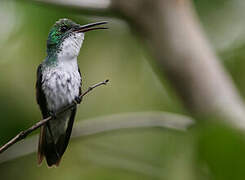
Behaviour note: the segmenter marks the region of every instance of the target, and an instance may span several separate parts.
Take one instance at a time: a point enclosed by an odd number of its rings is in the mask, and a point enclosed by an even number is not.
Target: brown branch
[[[52,119],[54,118],[51,116],[48,117],[40,121],[31,127],[24,131],[22,131],[9,141],[7,143],[0,147],[0,153],[4,152],[5,151],[11,146],[17,142],[22,140],[23,139],[28,135],[38,128],[42,126]],[[90,87],[83,93],[80,96],[81,99],[83,97],[95,88],[101,86],[101,85],[105,85],[107,84],[109,80],[105,80]],[[77,104],[78,103],[74,101],[73,103],[63,108],[57,112],[57,115],[59,115],[76,106]]]
[[[123,130],[137,129],[139,130],[147,128],[158,128],[176,131],[184,132],[194,125],[194,120],[187,116],[179,114],[175,114],[167,112],[154,111],[150,112],[138,112],[124,113],[112,115],[102,116],[90,119],[80,121],[76,122],[72,131],[72,138],[86,139],[90,137],[95,137],[98,135],[103,135],[103,133],[111,133],[119,131],[123,133]],[[10,147],[5,153],[0,154],[0,163],[6,162],[17,158],[25,156],[34,152],[37,150],[38,135],[34,135],[20,142],[14,146]]]

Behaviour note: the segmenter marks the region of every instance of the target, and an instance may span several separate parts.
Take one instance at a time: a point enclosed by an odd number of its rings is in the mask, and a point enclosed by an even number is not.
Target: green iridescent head
[[[60,19],[54,24],[49,33],[47,43],[47,53],[49,54],[54,52],[58,50],[61,44],[74,30],[74,29],[78,29],[80,26],[80,25],[68,19]]]
[[[93,27],[99,25],[105,24],[108,22],[99,22],[85,25],[81,26],[81,25],[76,23],[69,19],[60,19],[53,25],[49,33],[47,43],[47,52],[49,56],[57,53],[62,50],[62,46],[67,39],[69,39],[68,46],[71,45],[71,46],[74,45],[78,44],[73,42],[77,41],[82,35],[82,41],[85,32],[98,29],[107,29],[103,27]]]

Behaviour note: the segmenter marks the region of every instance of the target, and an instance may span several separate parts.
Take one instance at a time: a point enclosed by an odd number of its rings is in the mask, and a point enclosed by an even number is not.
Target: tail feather
[[[39,166],[42,162],[44,157],[44,153],[43,151],[44,147],[43,147],[45,143],[44,144],[44,139],[45,135],[44,134],[45,130],[43,129],[45,129],[45,125],[41,127],[40,130],[39,140],[38,147],[38,164]]]
[[[59,154],[57,154],[56,149],[57,149],[54,143],[48,143],[46,140],[46,136],[48,128],[45,124],[41,129],[39,138],[38,155],[38,163],[40,166],[45,156],[46,158],[46,160],[49,167],[55,164],[56,164],[57,160],[58,162],[60,158]]]
[[[70,138],[74,120],[76,112],[76,108],[71,111],[71,112],[68,124],[66,129],[63,134],[60,134],[56,143],[55,143],[52,141],[46,139],[51,137],[49,135],[49,130],[45,124],[41,129],[39,140],[38,155],[38,164],[41,164],[45,155],[46,159],[46,160],[49,167],[54,166],[52,165],[58,166],[63,155],[67,147]]]
[[[56,165],[56,164],[59,160],[60,162],[61,156],[57,151],[57,149],[60,147],[54,145],[56,144],[53,143],[47,143],[45,149],[44,153],[45,155],[48,166],[51,167],[52,165]]]

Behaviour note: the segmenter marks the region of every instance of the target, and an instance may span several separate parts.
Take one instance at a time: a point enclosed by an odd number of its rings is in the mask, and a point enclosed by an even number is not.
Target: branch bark
[[[174,114],[165,112],[139,112],[135,113],[127,113],[107,116],[90,119],[81,121],[75,124],[72,133],[72,138],[86,138],[95,136],[103,133],[118,132],[118,130],[148,128],[152,128],[156,127],[161,128],[165,128],[168,130],[174,130],[183,132],[194,124],[193,120],[187,116]],[[10,147],[5,153],[0,154],[0,163],[1,163],[17,158],[27,155],[36,151],[37,148],[38,136],[36,135],[25,140],[20,142],[14,146]]]
[[[46,118],[42,120],[41,120],[37,123],[31,127],[24,131],[22,131],[13,138],[8,142],[2,146],[0,148],[0,154],[5,151],[11,146],[19,141],[23,140],[24,138],[35,130],[47,123],[49,121],[53,119],[53,118],[54,117],[50,116]],[[105,81],[98,83],[90,87],[83,93],[80,96],[81,99],[87,94],[95,88],[100,86],[102,85],[106,85],[109,80],[105,80]],[[65,107],[59,111],[58,110],[57,115],[59,115],[65,112],[70,109],[74,108],[77,104],[78,103],[74,101],[73,103]]]

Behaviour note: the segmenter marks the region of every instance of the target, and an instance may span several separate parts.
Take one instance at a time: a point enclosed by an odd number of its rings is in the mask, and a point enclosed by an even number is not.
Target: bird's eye
[[[60,29],[61,32],[65,32],[69,29],[68,28],[65,24],[64,26],[61,26]]]

